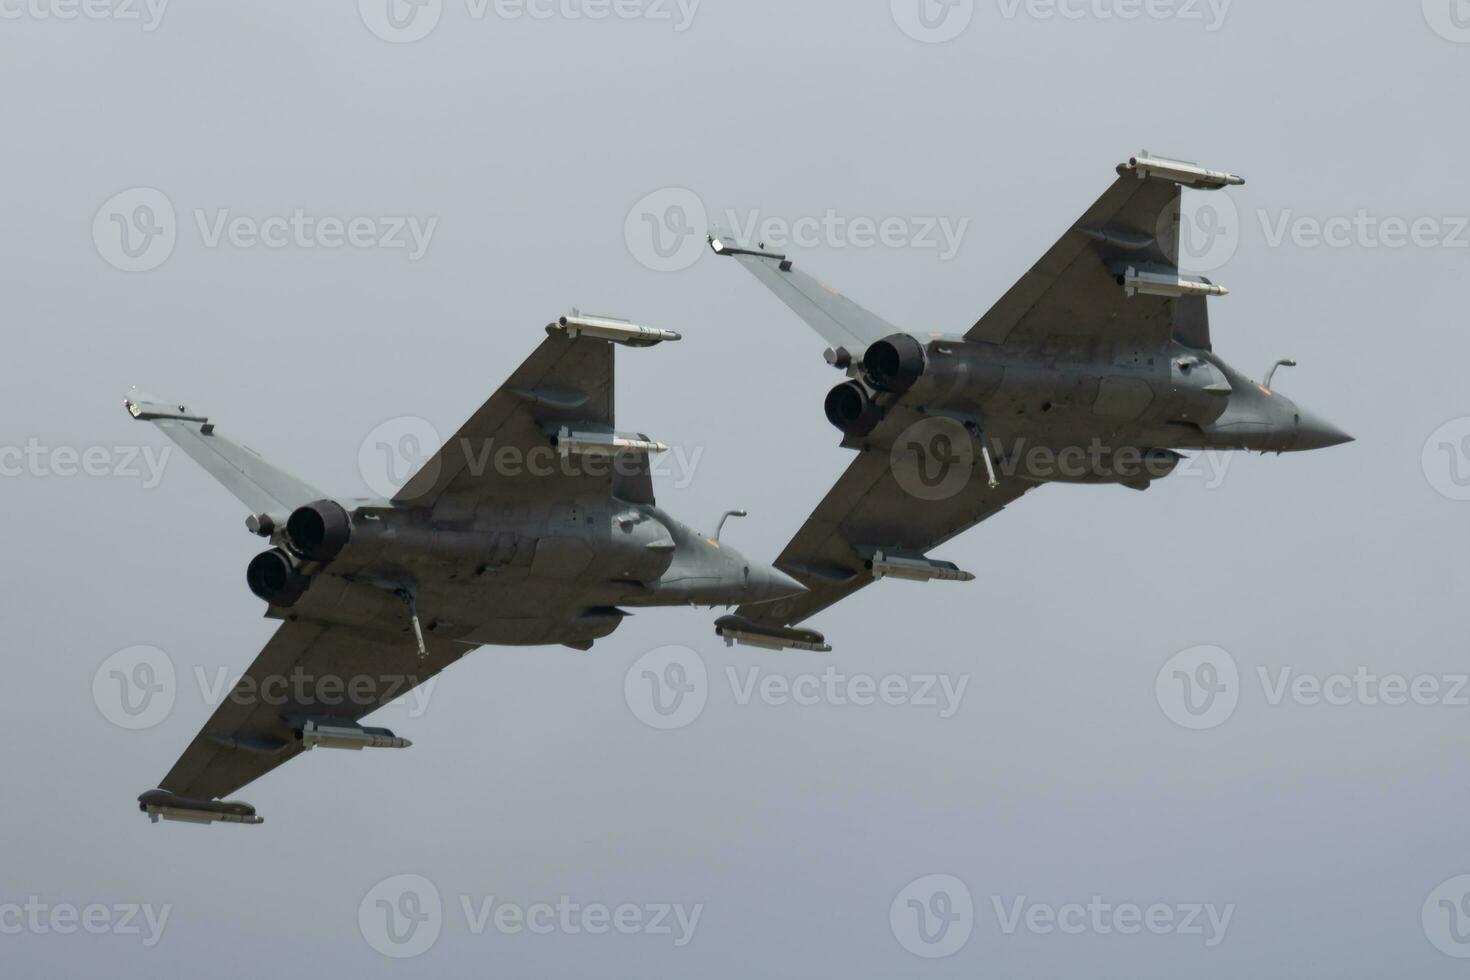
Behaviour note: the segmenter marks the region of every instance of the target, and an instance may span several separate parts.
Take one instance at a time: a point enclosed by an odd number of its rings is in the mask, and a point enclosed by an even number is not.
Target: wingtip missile
[[[1121,169],[1134,171],[1141,180],[1153,177],[1200,189],[1215,190],[1230,186],[1240,186],[1245,184],[1245,178],[1228,172],[1210,170],[1189,162],[1154,156],[1145,151],[1131,158]]]
[[[718,255],[728,257],[744,255],[775,260],[785,263],[787,259],[786,254],[768,251],[764,249],[764,243],[760,243],[760,247],[754,248],[745,247],[722,233],[716,232],[707,236],[707,241],[712,251]]]
[[[682,340],[682,335],[675,331],[642,326],[612,317],[584,315],[575,312],[559,319],[550,329],[559,330],[571,338],[586,336],[605,340],[626,346],[647,347],[662,343]]]
[[[208,423],[207,416],[193,411],[183,404],[171,404],[154,399],[141,393],[136,388],[130,390],[124,401],[125,408],[134,419],[141,421],[150,421],[162,419],[170,419],[200,423]]]

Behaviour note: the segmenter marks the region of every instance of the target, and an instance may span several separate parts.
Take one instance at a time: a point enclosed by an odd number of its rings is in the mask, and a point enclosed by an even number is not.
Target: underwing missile
[[[263,818],[257,816],[253,806],[239,801],[206,801],[189,799],[162,789],[146,791],[138,797],[139,809],[149,815],[152,822],[156,823],[160,820],[206,824],[219,822],[255,825],[263,823]]]
[[[307,719],[301,726],[302,743],[308,750],[316,747],[358,751],[367,748],[407,748],[413,744],[409,739],[397,737],[391,730],[384,728],[372,728],[342,723],[325,723]]]
[[[1203,280],[1198,280],[1181,277],[1177,272],[1158,272],[1128,267],[1119,278],[1129,297],[1139,294],[1178,297],[1196,296],[1204,297],[1229,295],[1228,288]]]
[[[913,558],[886,554],[881,551],[875,551],[865,564],[877,579],[889,577],[921,582],[936,581],[970,582],[976,578],[973,574],[962,570],[952,563],[925,558]]]
[[[661,454],[668,451],[668,446],[640,434],[636,435],[610,432],[578,431],[562,425],[553,436],[553,442],[562,456],[576,455],[618,456],[625,453]]]
[[[830,652],[831,648],[825,641],[824,636],[816,631],[781,627],[755,623],[741,616],[729,615],[716,620],[716,633],[723,638],[728,646],[738,644],[776,650],[798,650],[812,652]]]

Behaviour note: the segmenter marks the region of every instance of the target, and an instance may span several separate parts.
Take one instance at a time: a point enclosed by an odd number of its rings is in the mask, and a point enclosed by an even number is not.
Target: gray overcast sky
[[[1466,674],[1467,356],[1463,319],[1470,191],[1463,99],[1470,65],[1470,9],[1460,0],[1391,4],[1064,0],[734,2],[510,2],[168,4],[0,0],[4,390],[8,750],[0,767],[0,971],[7,976],[658,976],[1458,976],[1466,938]],[[684,343],[619,355],[619,421],[699,456],[691,478],[661,477],[661,504],[701,528],[729,506],[752,511],[726,533],[752,557],[772,558],[848,462],[819,406],[833,380],[816,337],[735,264],[679,250],[678,231],[732,210],[767,233],[825,227],[796,251],[807,267],[906,329],[963,332],[1106,187],[1119,160],[1147,146],[1249,178],[1196,224],[1218,247],[1199,259],[1233,294],[1213,304],[1216,350],[1254,376],[1280,356],[1301,361],[1276,386],[1358,436],[1353,446],[1300,456],[1230,458],[1225,473],[1172,477],[1144,495],[1117,488],[1049,487],[941,550],[979,578],[967,586],[884,583],[819,617],[835,653],[775,656],[719,644],[708,611],[648,610],[585,656],[562,649],[480,650],[442,677],[425,705],[392,705],[377,716],[416,743],[408,752],[311,753],[241,792],[268,820],[262,827],[148,825],[131,801],[158,780],[210,713],[206,683],[244,669],[272,630],[241,574],[258,547],[239,505],[180,453],[155,481],[129,448],[162,451],[162,434],[129,421],[119,403],[130,384],[199,404],[228,433],[333,493],[363,493],[358,448],[379,426],[410,415],[451,433],[541,339],[541,325],[576,305],[683,331]],[[693,649],[708,667],[707,705],[687,728],[655,732],[629,708],[623,680],[640,656],[671,644]],[[956,705],[795,703],[744,693],[747,680],[823,673],[965,685]],[[176,675],[173,708],[140,731],[110,722],[104,661],[139,644],[164,652]],[[1155,683],[1176,655],[1203,646],[1236,669],[1234,712],[1187,731]],[[412,959],[382,956],[382,896],[440,899]],[[1437,692],[1393,706],[1370,684],[1329,705],[1289,685],[1361,670]],[[579,907],[543,934],[497,927],[494,914],[563,899]],[[587,934],[582,908],[638,906],[636,934]],[[147,217],[167,234],[124,251],[113,213]],[[368,218],[363,246],[337,243],[325,219]],[[652,929],[658,905],[700,915],[693,928]],[[889,219],[898,239],[863,248],[862,222]],[[93,450],[95,475],[68,475],[70,452]],[[97,935],[61,932],[92,903]],[[1131,904],[1165,925],[1127,934]]]

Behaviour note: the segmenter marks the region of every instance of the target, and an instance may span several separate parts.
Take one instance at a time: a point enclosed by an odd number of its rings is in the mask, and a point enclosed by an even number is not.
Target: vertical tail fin
[[[1172,332],[1175,340],[1187,346],[1197,349],[1212,350],[1208,308],[1206,299],[1202,296],[1187,296],[1174,299],[1173,324]]]
[[[614,461],[613,496],[625,503],[655,505],[656,501],[652,481],[651,466],[651,455],[647,453],[624,453],[617,456]]]
[[[725,229],[716,228],[711,230],[710,245],[716,254],[735,258],[752,273],[834,348],[845,348],[856,354],[877,340],[903,332],[897,327],[853,302],[811,276],[796,269],[792,261],[782,255],[749,248],[737,243]]]
[[[216,434],[214,425],[204,415],[191,411],[186,405],[144,400],[134,390],[124,402],[134,419],[153,422],[166,435],[255,514],[268,514],[283,518],[300,506],[325,497],[322,492],[267,462],[253,451]]]

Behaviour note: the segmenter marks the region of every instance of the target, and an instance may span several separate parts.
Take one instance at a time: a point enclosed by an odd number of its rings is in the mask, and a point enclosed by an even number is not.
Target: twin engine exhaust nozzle
[[[829,422],[850,438],[862,438],[871,433],[883,419],[885,413],[873,400],[867,387],[895,396],[905,394],[924,374],[927,365],[924,350],[920,342],[907,334],[897,334],[871,344],[862,355],[862,372],[868,383],[852,380],[839,385],[830,391],[826,398],[824,409]]]
[[[303,568],[311,564],[323,565],[335,559],[347,545],[351,537],[351,521],[344,508],[333,500],[322,500],[297,508],[288,518],[282,538],[283,545],[257,555],[247,566],[246,580],[252,593],[273,606],[290,607],[300,600],[310,586],[312,574]],[[272,528],[274,524],[259,520],[260,527]]]

